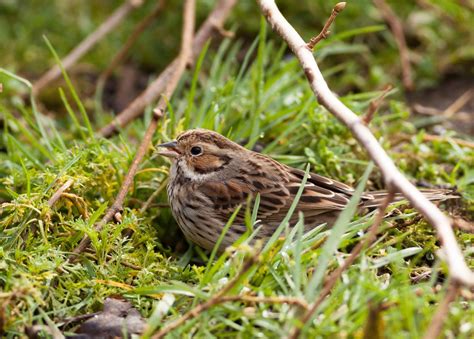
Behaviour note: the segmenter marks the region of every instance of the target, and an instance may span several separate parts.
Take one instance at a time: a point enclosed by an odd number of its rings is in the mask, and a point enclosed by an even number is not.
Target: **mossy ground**
[[[34,104],[19,93],[29,91],[20,78],[2,72],[0,163],[0,329],[8,337],[24,336],[25,327],[34,324],[59,324],[66,318],[100,310],[105,298],[117,294],[129,299],[149,322],[151,328],[161,326],[212,295],[237,274],[243,261],[256,250],[242,244],[210,264],[207,254],[188,245],[177,228],[168,208],[165,190],[169,164],[151,151],[141,165],[125,203],[122,224],[109,223],[100,233],[91,229],[115,197],[151,115],[151,106],[146,110],[144,118],[133,122],[110,141],[91,135],[89,128],[96,131],[111,119],[110,109],[81,92],[80,104],[73,99],[73,90],[64,84],[65,99],[72,108],[69,115],[61,103],[51,112],[39,101]],[[250,148],[254,147],[282,162],[303,169],[309,162],[311,171],[354,185],[358,184],[369,163],[367,156],[345,127],[318,105],[297,63],[261,22],[260,33],[253,31],[253,42],[243,39],[225,40],[202,55],[203,65],[188,72],[171,100],[168,114],[161,122],[153,143],[171,139],[182,131],[197,126],[215,130]],[[410,208],[397,206],[397,211],[383,223],[380,237],[345,273],[306,330],[308,336],[362,337],[385,333],[395,337],[421,337],[446,290],[447,266],[438,258],[439,242],[432,228]],[[462,199],[443,205],[444,210],[472,221],[474,210],[474,149],[455,144],[449,137],[465,137],[448,130],[443,141],[425,142],[423,136],[430,129],[419,129],[400,90],[393,90],[369,126],[397,164],[412,181],[455,187]],[[272,243],[263,259],[254,265],[250,276],[239,281],[233,293],[253,293],[259,296],[293,296],[311,302],[321,289],[323,277],[336,268],[365,233],[373,218],[373,213],[346,224],[341,238],[333,240],[336,252],[322,245],[331,232],[323,228],[305,235],[286,229],[286,239]],[[341,95],[341,100],[358,114],[364,114],[383,83],[394,81],[395,75],[383,63],[397,63],[396,49],[390,45],[384,50],[376,48],[389,38],[385,28],[373,24],[355,27],[350,18],[366,9],[372,19],[375,15],[370,4],[362,4],[338,19],[339,27],[331,39],[323,42],[316,52],[328,81]],[[273,337],[287,332],[296,324],[300,314],[294,306],[257,303],[230,302],[215,306],[173,332],[174,337],[193,334],[199,337]],[[474,333],[472,295],[467,291],[451,307],[443,335],[469,339]],[[474,267],[473,235],[456,229],[456,236],[470,267]],[[468,60],[469,46],[443,38],[457,30],[448,26],[436,38],[454,46],[443,57],[457,53]],[[93,239],[90,249],[73,264],[66,260],[85,233]],[[5,69],[22,70],[23,59],[14,60],[15,52],[23,56],[26,42],[18,41],[18,46],[5,58]],[[437,6],[448,9],[460,28],[467,25],[466,13],[442,0]],[[54,192],[70,178],[73,182],[71,188],[51,207],[48,202]],[[437,72],[427,66],[415,76],[428,84],[439,78]],[[367,189],[382,189],[384,182],[375,168],[366,184]],[[89,62],[99,68],[104,66],[105,52],[95,51]],[[165,296],[173,301],[166,313],[160,313]],[[39,45],[39,58],[49,58],[46,44]],[[252,11],[257,9],[244,1],[237,11]],[[421,27],[426,34],[434,34],[431,21]],[[361,74],[361,60],[370,60],[370,68]],[[413,9],[400,4],[399,13],[412,13]],[[52,85],[51,96],[59,102],[60,95]],[[429,62],[438,50],[425,50]],[[56,50],[69,49],[53,41]],[[82,103],[89,115],[80,115]],[[71,28],[72,41],[79,33]],[[400,135],[412,136],[401,141]]]

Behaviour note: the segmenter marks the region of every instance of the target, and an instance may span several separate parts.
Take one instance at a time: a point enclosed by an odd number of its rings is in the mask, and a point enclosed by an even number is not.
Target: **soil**
[[[416,92],[407,96],[408,103],[413,108],[419,105],[436,114],[441,115],[459,98],[470,90],[470,98],[457,112],[447,119],[442,122],[442,126],[448,129],[453,129],[462,134],[470,136],[474,136],[474,77],[467,75],[447,75],[445,78],[437,87]],[[419,110],[413,109],[415,112],[414,117],[427,116],[423,114],[419,114]]]

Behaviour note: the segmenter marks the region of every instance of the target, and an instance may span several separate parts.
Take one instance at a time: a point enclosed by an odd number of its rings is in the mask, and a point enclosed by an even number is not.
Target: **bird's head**
[[[159,154],[172,159],[173,165],[177,166],[182,171],[183,175],[192,180],[202,180],[206,178],[211,178],[215,176],[225,176],[226,171],[232,168],[234,161],[247,151],[246,149],[221,135],[219,133],[204,129],[193,129],[184,132],[178,136],[176,140],[157,145],[164,150],[158,152]]]

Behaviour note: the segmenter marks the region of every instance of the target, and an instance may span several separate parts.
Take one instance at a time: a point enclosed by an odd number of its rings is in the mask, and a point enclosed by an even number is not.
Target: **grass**
[[[63,91],[54,94],[62,99],[67,113],[54,119],[41,113],[32,103],[13,94],[27,83],[20,78],[2,71],[0,75],[8,96],[2,96],[0,104],[3,120],[0,148],[0,292],[0,323],[6,337],[24,336],[25,327],[35,324],[59,324],[63,319],[100,310],[105,298],[116,293],[131,301],[154,329],[174,320],[197,304],[210,299],[229,281],[239,275],[242,265],[259,248],[247,245],[251,229],[233,250],[217,257],[214,251],[210,257],[198,249],[187,246],[168,209],[159,204],[166,202],[165,185],[169,164],[160,157],[150,156],[142,163],[126,202],[122,224],[108,224],[99,233],[91,227],[112,201],[133,158],[137,142],[143,135],[149,116],[134,122],[111,140],[90,137],[90,131],[102,127],[93,119],[95,112],[80,101],[70,81],[67,88],[74,98],[71,104]],[[360,179],[370,165],[366,155],[351,136],[349,131],[317,104],[296,61],[286,55],[283,45],[267,38],[263,22],[260,32],[242,63],[238,63],[242,42],[226,40],[215,50],[209,48],[194,71],[189,71],[170,103],[173,114],[163,118],[153,143],[172,138],[184,130],[197,126],[211,129],[254,147],[282,162],[332,177],[353,185],[361,184],[372,190],[382,188],[380,174],[374,169],[368,180]],[[341,280],[320,307],[305,333],[308,337],[374,337],[389,333],[391,337],[422,337],[446,289],[447,267],[436,255],[439,245],[433,230],[410,208],[398,206],[400,210],[385,220],[379,238],[344,274]],[[276,237],[267,244],[260,260],[253,264],[248,276],[238,281],[231,294],[253,294],[264,297],[293,297],[312,302],[326,276],[340,264],[357,242],[363,238],[374,217],[373,213],[340,223],[338,236],[322,226],[303,235],[303,218],[293,230],[282,225],[283,239]],[[418,131],[409,119],[409,110],[396,94],[388,97],[386,104],[370,125],[399,167],[413,180],[456,186],[463,197],[459,206],[446,206],[472,220],[474,212],[474,150],[448,142],[423,143],[423,130]],[[173,331],[170,337],[193,336],[200,337],[272,337],[284,335],[297,325],[301,314],[296,307],[285,304],[237,302],[216,305]],[[462,338],[472,337],[473,300],[460,298],[452,304],[443,335]],[[341,100],[362,115],[378,92],[342,95]],[[91,251],[84,254],[76,264],[65,261],[85,233],[92,238]],[[456,235],[470,267],[474,266],[473,235],[457,231]],[[318,55],[350,53],[353,46],[326,43],[318,48]],[[68,178],[73,180],[73,187],[52,207],[47,200]],[[328,83],[341,83],[340,70],[326,72]],[[396,137],[400,132],[413,135],[409,141],[398,143]],[[141,208],[153,193],[156,197],[146,209]],[[255,220],[255,212],[249,211],[249,228]],[[417,280],[425,271],[431,271],[428,279]]]

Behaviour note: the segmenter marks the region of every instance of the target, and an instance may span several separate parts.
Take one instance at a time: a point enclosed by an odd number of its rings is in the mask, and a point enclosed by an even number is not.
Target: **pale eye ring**
[[[190,153],[194,156],[196,156],[202,154],[202,148],[199,146],[193,146],[190,151]]]

